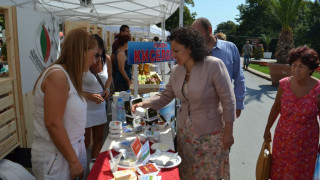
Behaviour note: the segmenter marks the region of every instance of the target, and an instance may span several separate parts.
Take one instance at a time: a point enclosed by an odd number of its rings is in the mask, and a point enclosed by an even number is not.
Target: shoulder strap
[[[105,86],[104,86],[102,81],[98,75],[94,70],[91,65],[90,67],[90,72],[92,72],[98,81],[101,86],[103,90],[105,90]]]

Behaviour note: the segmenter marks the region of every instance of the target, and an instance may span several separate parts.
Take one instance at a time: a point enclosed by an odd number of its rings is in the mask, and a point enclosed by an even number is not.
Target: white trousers
[[[41,151],[34,149],[31,150],[32,169],[36,180],[69,180],[70,178],[70,169],[67,161],[63,156],[58,150],[50,151]],[[84,142],[84,138],[83,137],[80,141],[72,145],[74,150],[77,155],[80,162],[86,174],[87,164],[87,159],[85,146]]]

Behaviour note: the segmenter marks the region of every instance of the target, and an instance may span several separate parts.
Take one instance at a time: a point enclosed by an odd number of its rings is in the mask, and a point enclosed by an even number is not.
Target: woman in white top
[[[70,31],[66,36],[62,45],[61,55],[56,62],[43,71],[36,83],[34,88],[35,108],[34,117],[35,133],[34,131],[35,138],[32,147],[32,167],[36,179],[58,179],[62,180],[71,179],[83,179],[86,166],[86,152],[84,142],[84,137],[86,121],[86,110],[87,106],[82,91],[82,80],[83,72],[87,72],[90,66],[95,62],[98,49],[97,43],[93,35],[89,35],[85,30],[78,28]]]
[[[111,61],[109,56],[106,56],[105,52],[104,43],[102,39],[99,35],[95,34],[95,37],[98,43],[98,52],[97,56],[99,60],[94,64],[92,65],[90,69],[94,69],[84,73],[83,79],[83,89],[85,97],[87,100],[87,122],[85,132],[85,144],[87,149],[90,144],[91,138],[91,133],[92,135],[93,143],[91,153],[91,158],[95,159],[98,155],[102,147],[103,143],[103,133],[105,125],[107,121],[106,110],[106,101],[110,96],[110,87],[112,80],[112,75],[111,65]],[[97,78],[95,77],[94,72],[98,75],[101,80],[101,85]],[[101,87],[104,86],[105,90]]]

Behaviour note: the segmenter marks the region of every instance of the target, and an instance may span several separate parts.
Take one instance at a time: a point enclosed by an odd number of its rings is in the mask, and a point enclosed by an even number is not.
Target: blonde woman
[[[34,87],[35,109],[34,115],[35,135],[34,141],[32,145],[32,165],[35,179],[59,179],[63,180],[68,179],[80,179],[84,177],[84,172],[86,168],[86,153],[84,141],[84,137],[86,121],[86,111],[87,105],[82,93],[82,78],[83,72],[87,72],[90,66],[95,62],[98,49],[97,43],[93,35],[89,35],[85,30],[78,28],[70,31],[66,36],[62,45],[61,55],[55,63],[47,68],[43,72],[39,77]]]

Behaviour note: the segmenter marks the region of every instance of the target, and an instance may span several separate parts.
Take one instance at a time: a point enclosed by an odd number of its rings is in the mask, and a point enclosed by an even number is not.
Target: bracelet
[[[110,89],[108,88],[106,88],[104,89],[108,91],[108,94],[110,94]]]

